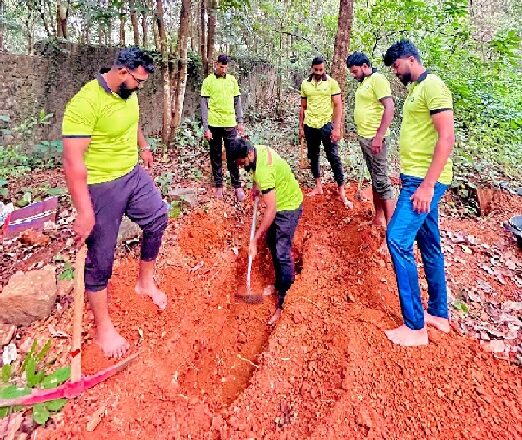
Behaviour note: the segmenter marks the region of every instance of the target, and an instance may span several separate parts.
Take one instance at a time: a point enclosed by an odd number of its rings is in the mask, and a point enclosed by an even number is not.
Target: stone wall
[[[42,109],[54,115],[50,124],[39,130],[36,137],[41,140],[60,139],[61,123],[66,103],[86,82],[95,77],[101,67],[110,66],[118,49],[100,46],[83,46],[65,43],[60,45],[50,44],[37,44],[35,56],[17,55],[0,52],[0,115],[9,115],[11,128],[35,115]],[[240,77],[245,113],[248,109],[272,102],[275,97],[275,74],[270,68],[258,66],[247,72],[243,78]],[[161,131],[163,100],[161,73],[159,68],[139,93],[142,126],[146,135],[158,135]],[[199,117],[199,85],[193,78],[189,77],[187,86],[183,118]],[[0,137],[0,143],[6,140]]]

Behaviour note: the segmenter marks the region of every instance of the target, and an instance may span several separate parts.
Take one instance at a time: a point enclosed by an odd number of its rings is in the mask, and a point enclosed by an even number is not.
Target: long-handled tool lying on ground
[[[363,200],[362,191],[362,184],[364,179],[365,169],[365,162],[364,158],[362,158],[359,170],[358,187],[357,185],[356,199],[361,200]]]
[[[302,169],[306,169],[310,168],[309,160],[308,159],[306,153],[305,139],[302,137],[300,140],[300,160],[299,167]]]
[[[252,293],[251,286],[251,275],[253,259],[249,252],[247,273],[246,280],[246,294],[236,294],[237,298],[245,302],[251,304],[255,304],[263,302],[263,294],[256,294]],[[254,238],[255,234],[257,217],[258,209],[259,198],[256,198],[254,202],[253,215],[252,223],[250,233],[250,243]]]
[[[81,342],[82,322],[84,306],[84,269],[87,250],[85,245],[77,252],[75,271],[74,300],[73,337],[71,354],[72,358],[71,365],[71,375],[70,380],[56,388],[50,389],[36,389],[30,394],[11,399],[0,399],[0,407],[32,405],[45,402],[56,399],[65,398],[70,399],[79,396],[83,391],[92,387],[114,375],[123,369],[133,360],[139,355],[137,353],[130,356],[116,364],[93,375],[85,376],[81,376]]]

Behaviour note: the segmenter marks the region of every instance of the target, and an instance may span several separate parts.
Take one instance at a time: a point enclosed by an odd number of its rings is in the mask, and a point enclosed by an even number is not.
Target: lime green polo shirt
[[[301,83],[301,98],[307,99],[307,107],[305,111],[304,124],[313,128],[321,128],[327,123],[332,122],[334,105],[333,107],[332,97],[341,94],[340,88],[336,80],[325,74],[321,80],[316,81],[313,75]]]
[[[62,132],[63,138],[90,138],[90,143],[84,157],[85,164],[87,169],[87,184],[93,184],[111,181],[123,176],[132,170],[138,162],[138,142],[137,135],[139,119],[139,111],[138,98],[134,92],[127,100],[112,92],[101,75],[96,79],[89,82],[67,103],[62,124]]]
[[[364,138],[373,139],[379,129],[384,111],[384,107],[380,100],[392,96],[390,84],[386,77],[381,73],[374,71],[371,75],[365,78],[359,85],[355,94],[355,99],[354,118],[357,128],[358,135]],[[390,133],[389,128],[384,136],[389,136]]]
[[[234,127],[237,125],[234,105],[234,98],[241,95],[238,83],[236,79],[233,75],[227,74],[219,78],[213,73],[204,79],[201,89],[201,97],[205,97],[209,98],[209,105],[208,124],[212,127]]]
[[[431,119],[431,115],[441,111],[454,109],[451,92],[442,80],[436,75],[426,72],[410,87],[403,108],[403,118],[400,131],[399,143],[401,172],[407,175],[424,178],[432,161],[433,153],[439,137]],[[438,180],[444,184],[450,184],[452,180],[452,160],[449,158]]]
[[[256,167],[252,178],[262,193],[274,189],[276,193],[276,212],[297,210],[301,206],[303,199],[303,194],[296,179],[287,162],[283,159],[272,149],[266,146],[258,145],[256,148]]]

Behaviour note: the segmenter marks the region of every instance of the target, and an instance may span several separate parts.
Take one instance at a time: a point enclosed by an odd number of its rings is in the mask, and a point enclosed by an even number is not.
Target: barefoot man
[[[152,168],[153,156],[139,125],[139,107],[136,92],[154,71],[152,58],[136,47],[120,51],[111,69],[85,85],[67,104],[63,120],[64,166],[66,181],[77,215],[73,228],[79,243],[87,242],[88,251],[85,272],[85,283],[86,293],[94,315],[96,330],[95,340],[106,356],[119,358],[128,350],[129,344],[115,329],[108,313],[107,286],[112,273],[114,255],[119,227],[124,214],[137,223],[143,231],[139,276],[135,289],[138,294],[148,295],[160,309],[165,309],[167,302],[166,295],[158,289],[153,278],[155,260],[158,254],[163,233],[167,224],[167,209],[150,175],[138,163],[139,155],[148,169]]]
[[[372,183],[373,201],[375,212],[373,223],[380,225],[388,224],[393,214],[395,205],[391,183],[388,174],[386,137],[389,136],[389,127],[393,119],[395,107],[391,92],[390,84],[385,76],[372,67],[368,57],[363,52],[355,52],[347,58],[347,66],[354,79],[360,83],[355,94],[354,118],[357,126],[357,134],[364,158],[371,176]]]
[[[248,171],[252,171],[254,184],[252,194],[254,198],[262,195],[266,208],[262,219],[252,241],[249,246],[249,254],[254,258],[257,253],[257,242],[266,235],[266,240],[272,256],[275,273],[275,287],[278,297],[276,310],[267,325],[274,325],[280,318],[287,292],[293,283],[295,278],[292,254],[292,245],[294,236],[302,210],[303,197],[299,185],[286,161],[281,158],[274,150],[266,146],[254,146],[247,140],[240,137],[231,143],[230,155],[233,160]]]
[[[409,40],[403,40],[391,45],[384,57],[385,66],[389,66],[404,85],[410,84],[407,98],[404,103],[399,143],[402,187],[393,216],[387,228],[387,242],[395,271],[404,325],[385,333],[394,344],[409,346],[425,345],[429,342],[425,324],[432,325],[442,331],[449,332],[446,282],[444,268],[444,258],[441,250],[438,220],[438,204],[452,179],[452,162],[450,158],[455,140],[452,95],[444,82],[437,76],[428,72],[421,62],[417,48]],[[426,313],[422,307],[417,268],[413,250],[415,239],[420,251],[427,280],[429,299]]]
[[[352,207],[351,202],[346,198],[345,191],[343,166],[338,153],[338,143],[341,137],[342,107],[341,91],[336,80],[326,74],[323,57],[315,57],[312,62],[312,74],[301,83],[301,104],[299,118],[299,137],[306,139],[312,174],[315,179],[315,188],[307,195],[314,196],[323,193],[320,168],[320,147],[322,142],[328,160],[331,166],[338,189],[339,195],[342,201],[348,208]]]

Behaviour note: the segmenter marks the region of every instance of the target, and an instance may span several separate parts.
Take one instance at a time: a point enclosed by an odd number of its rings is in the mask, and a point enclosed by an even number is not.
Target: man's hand
[[[245,136],[245,132],[244,127],[242,123],[238,123],[236,128],[239,135],[239,136],[243,137]]]
[[[434,194],[434,186],[423,182],[417,189],[410,199],[413,203],[413,209],[418,213],[429,213],[430,209],[431,202]]]
[[[333,143],[336,143],[340,141],[341,137],[340,128],[334,128],[332,131],[331,135],[331,139]]]
[[[373,139],[371,145],[372,153],[376,155],[380,153],[382,151],[384,138],[381,135],[377,134]]]
[[[84,213],[79,212],[76,218],[73,226],[73,230],[75,234],[75,240],[78,246],[81,246],[89,236],[94,226],[95,222],[95,218],[93,210],[91,210]]]
[[[260,197],[261,196],[261,192],[257,186],[258,185],[254,185],[253,187],[252,185],[251,193],[250,191],[252,201],[255,201],[255,199]]]
[[[146,148],[142,149],[140,149],[140,156],[143,161],[144,165],[147,170],[151,170],[153,166],[153,155],[150,149]]]
[[[206,130],[204,133],[204,138],[209,141],[212,139],[212,132],[210,130]]]
[[[302,139],[305,137],[304,128],[303,124],[302,126],[301,124],[299,127],[299,138]]]
[[[256,257],[257,253],[257,241],[255,238],[250,242],[249,247],[249,256],[253,259]]]

